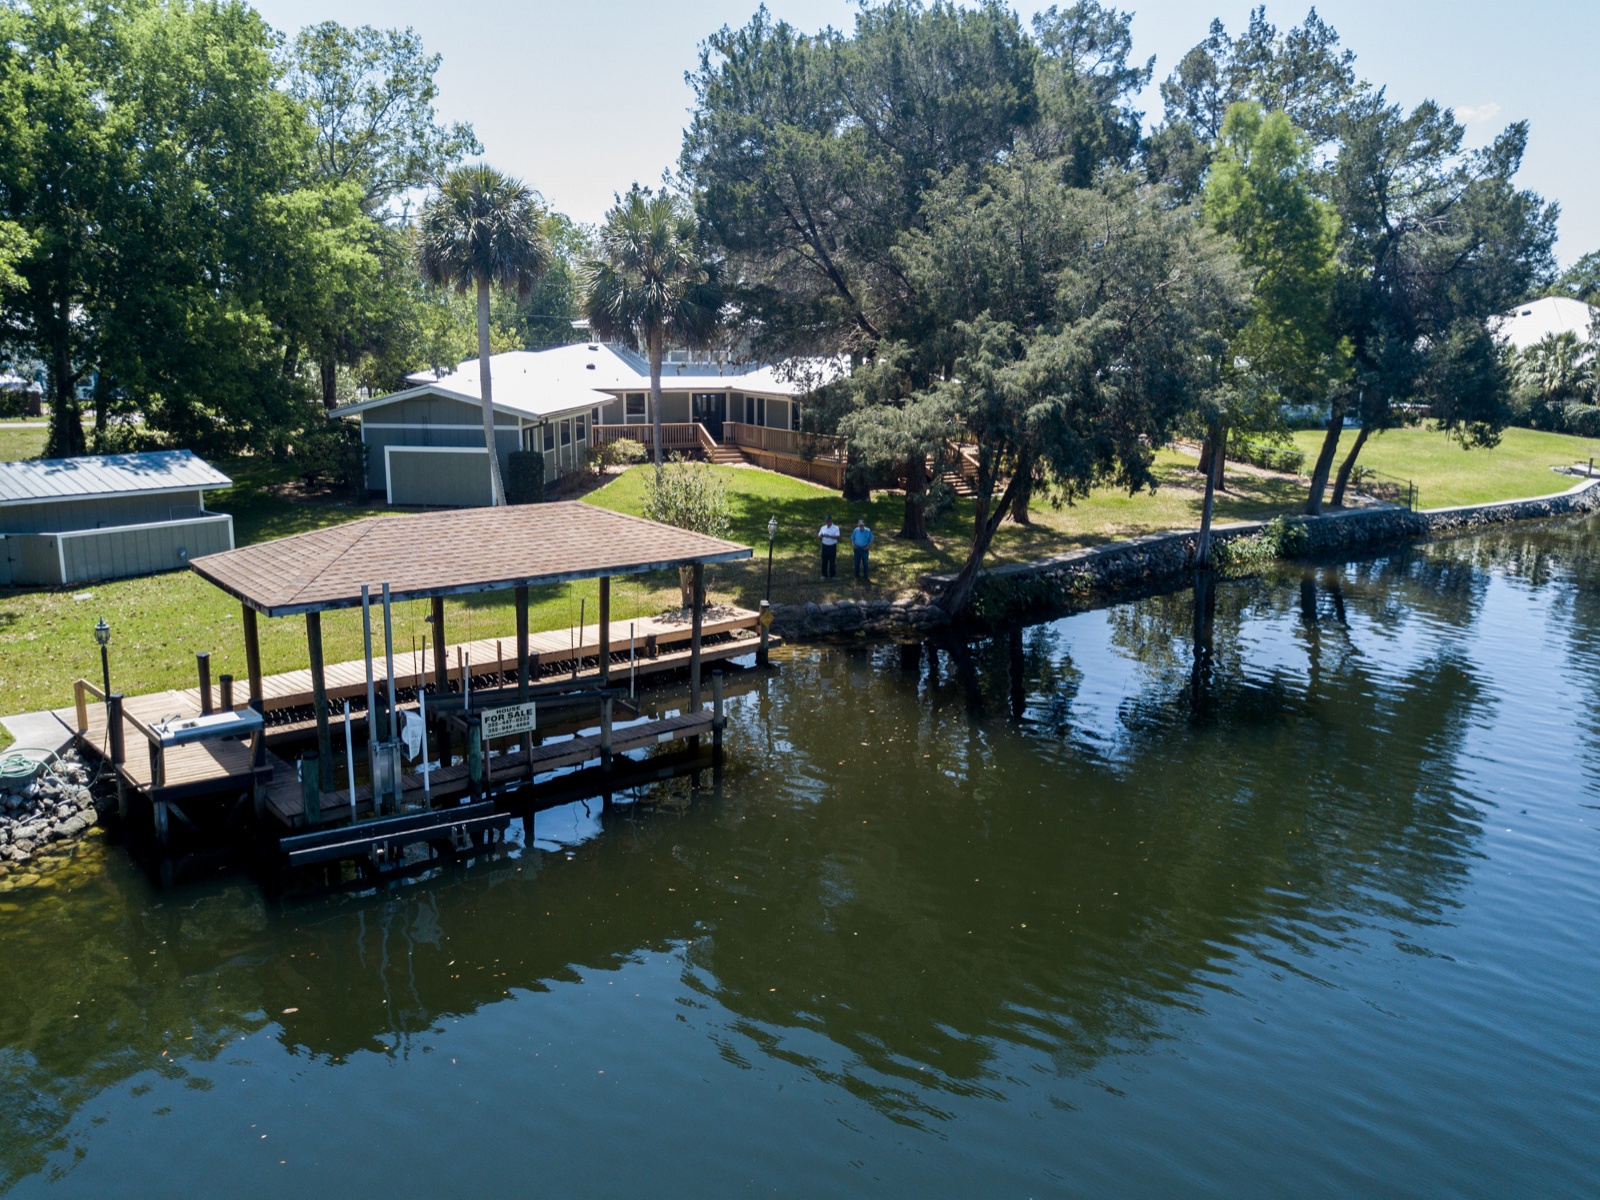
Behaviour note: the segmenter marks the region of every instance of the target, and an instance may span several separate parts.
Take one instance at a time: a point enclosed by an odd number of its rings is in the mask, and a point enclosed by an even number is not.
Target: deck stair
[[[743,451],[737,446],[726,443],[714,443],[706,449],[707,461],[717,465],[743,465],[749,462]]]

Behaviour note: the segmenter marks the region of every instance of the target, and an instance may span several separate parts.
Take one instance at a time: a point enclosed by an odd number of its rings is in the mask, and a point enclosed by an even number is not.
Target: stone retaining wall
[[[1288,524],[1305,532],[1307,556],[1351,553],[1428,537],[1468,532],[1494,524],[1586,514],[1600,509],[1600,480],[1587,480],[1566,492],[1551,496],[1415,512],[1388,507],[1350,509],[1314,517],[1292,517]],[[1181,577],[1191,568],[1198,536],[1195,530],[1151,534],[984,571],[984,581],[1055,594],[1057,600],[1156,586]],[[925,633],[948,623],[944,613],[930,600],[954,579],[950,574],[925,577],[923,594],[912,600],[840,601],[826,604],[774,605],[774,631],[795,640],[856,633]],[[1213,542],[1221,543],[1253,535],[1265,528],[1263,521],[1213,526]]]

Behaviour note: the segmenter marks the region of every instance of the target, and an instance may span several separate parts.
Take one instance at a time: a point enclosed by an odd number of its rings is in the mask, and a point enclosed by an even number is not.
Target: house
[[[1564,333],[1573,333],[1581,344],[1590,341],[1593,322],[1598,310],[1578,300],[1566,297],[1545,297],[1522,305],[1492,320],[1491,328],[1498,340],[1523,351],[1548,338]]]
[[[541,350],[503,353],[491,357],[491,378],[497,450],[504,473],[510,452],[519,449],[542,451],[547,482],[587,461],[587,453],[623,436],[651,444],[648,360],[624,346],[591,342]],[[474,358],[442,376],[426,370],[407,377],[409,388],[336,409],[333,417],[359,419],[367,457],[366,486],[393,504],[468,506],[490,503],[486,448],[483,441],[479,362]],[[661,413],[664,450],[720,460],[786,457],[812,464],[820,442],[825,460],[837,439],[808,438],[800,433],[803,398],[819,379],[830,378],[839,369],[831,364],[806,364],[791,372],[768,366],[692,361],[682,353],[663,364]]]
[[[191,557],[234,548],[232,516],[206,511],[205,491],[232,486],[230,479],[187,450],[0,463],[0,585],[67,585],[183,568]]]

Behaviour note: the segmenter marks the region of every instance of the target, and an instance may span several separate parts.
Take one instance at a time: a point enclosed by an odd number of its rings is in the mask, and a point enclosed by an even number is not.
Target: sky
[[[470,7],[417,0],[254,0],[266,20],[286,35],[318,21],[415,28],[431,52],[442,54],[437,107],[442,119],[470,121],[484,147],[486,160],[537,188],[553,207],[586,224],[599,221],[616,194],[632,182],[655,183],[675,164],[693,95],[683,76],[698,65],[698,44],[724,24],[741,25],[750,18],[756,0],[594,0],[587,4],[538,0],[478,0]],[[1519,182],[1561,205],[1559,258],[1563,266],[1600,246],[1600,154],[1596,153],[1593,52],[1600,43],[1600,3],[1590,0],[1325,0],[1316,9],[1357,55],[1357,76],[1386,88],[1390,99],[1409,107],[1427,98],[1452,107],[1468,127],[1470,144],[1483,144],[1512,120],[1530,122],[1530,143]],[[1118,7],[1132,10],[1135,56],[1156,56],[1155,80],[1142,101],[1148,124],[1161,116],[1157,84],[1218,17],[1235,34],[1247,24],[1251,0],[1127,0]],[[806,31],[852,27],[856,8],[843,0],[767,0],[772,15]],[[1282,29],[1300,22],[1308,5],[1269,3],[1267,16]],[[1016,3],[1025,20],[1042,6]]]

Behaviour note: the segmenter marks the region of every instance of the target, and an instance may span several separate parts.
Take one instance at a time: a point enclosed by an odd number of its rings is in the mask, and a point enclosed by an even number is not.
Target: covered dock
[[[751,557],[749,547],[577,502],[375,517],[196,559],[191,569],[241,602],[246,675],[243,698],[213,687],[203,659],[198,688],[91,704],[97,689],[80,683],[78,717],[85,741],[105,747],[125,784],[147,796],[157,811],[157,835],[166,834],[164,782],[181,774],[185,797],[204,792],[208,762],[214,762],[218,793],[250,789],[258,823],[298,836],[372,812],[374,839],[386,817],[418,825],[412,800],[422,784],[414,775],[395,779],[386,806],[369,783],[351,793],[347,781],[353,762],[336,771],[336,700],[367,700],[367,662],[326,665],[322,645],[322,613],[362,606],[364,589],[377,619],[379,601],[431,601],[430,662],[395,653],[392,679],[380,641],[372,653],[374,704],[368,741],[395,740],[404,691],[425,702],[434,753],[430,805],[448,825],[454,804],[482,800],[492,786],[594,756],[605,762],[630,748],[720,733],[720,722],[702,703],[702,668],[706,659],[753,653],[766,644],[765,627],[747,610],[705,608],[704,566]],[[691,570],[693,602],[685,613],[620,624],[610,619],[610,579],[674,568]],[[612,707],[633,675],[680,668],[688,673],[688,702],[679,716],[612,729]],[[577,630],[537,636],[529,631],[529,588],[588,579],[598,580],[598,620]],[[494,591],[514,592],[514,635],[451,646],[445,624],[445,598]],[[305,623],[307,668],[269,677],[261,671],[260,622],[261,618],[299,618]],[[600,710],[600,734],[536,747],[534,712],[547,703],[556,712],[577,698]],[[270,730],[315,737],[316,749],[303,758],[300,777],[266,748]],[[121,745],[129,724],[151,746],[148,768]],[[494,755],[487,743],[492,737],[521,741]],[[449,762],[453,737],[467,750],[458,763]]]

